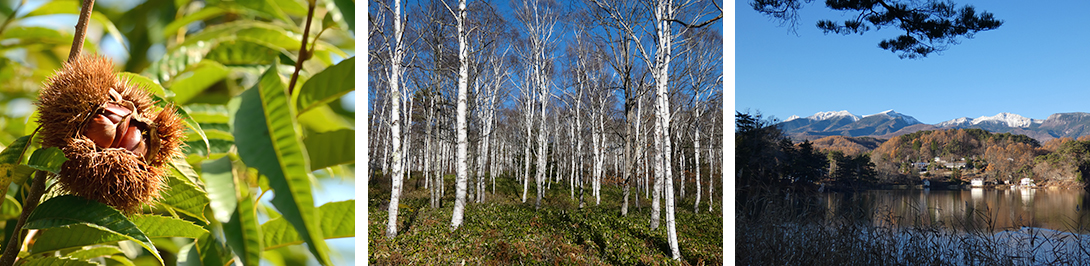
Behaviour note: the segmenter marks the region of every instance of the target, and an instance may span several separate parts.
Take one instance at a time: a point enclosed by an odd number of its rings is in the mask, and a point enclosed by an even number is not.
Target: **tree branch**
[[[310,57],[310,52],[306,49],[308,40],[311,23],[314,13],[316,3],[315,0],[310,0],[308,3],[308,13],[306,19],[302,41],[298,57],[296,61],[295,68],[290,80],[288,90],[288,96],[291,96],[296,83],[298,79],[299,71],[301,70],[303,62]]]
[[[67,62],[72,63],[80,56],[85,38],[86,28],[93,8],[94,0],[83,0],[83,4],[75,30],[75,35]]]

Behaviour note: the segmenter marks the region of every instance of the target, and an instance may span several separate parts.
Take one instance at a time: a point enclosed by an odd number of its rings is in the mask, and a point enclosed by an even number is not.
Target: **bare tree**
[[[403,16],[401,12],[401,4],[400,0],[394,0],[392,9],[386,2],[376,1],[379,8],[392,14],[392,24],[393,32],[388,34],[383,31],[378,32],[386,44],[385,49],[389,58],[387,72],[388,77],[387,84],[389,91],[388,99],[391,105],[389,110],[390,128],[389,152],[387,158],[392,164],[390,175],[392,179],[390,200],[388,208],[388,219],[386,235],[389,239],[397,236],[397,225],[398,203],[400,198],[405,159],[403,148],[404,143],[402,139],[403,132],[401,130],[403,110],[401,106],[404,97],[402,93],[401,78],[403,74],[403,60],[404,56],[403,43]],[[378,21],[372,21],[371,24],[385,24],[385,18],[380,16]]]
[[[457,23],[458,54],[459,58],[458,83],[458,93],[456,114],[457,118],[456,132],[457,136],[456,161],[456,180],[455,203],[452,216],[452,230],[456,230],[463,223],[463,214],[465,207],[468,176],[467,153],[468,144],[467,139],[468,132],[467,128],[468,68],[468,47],[466,37],[468,35],[466,31],[466,0],[459,0],[458,11],[450,10],[455,15]]]
[[[532,118],[538,123],[537,142],[537,159],[535,181],[537,188],[537,199],[534,207],[539,208],[543,193],[542,189],[545,184],[547,137],[548,132],[546,119],[547,108],[552,97],[550,77],[552,56],[552,51],[555,46],[556,38],[554,31],[559,15],[557,3],[547,0],[525,0],[515,10],[515,18],[519,21],[527,36],[524,44],[518,51],[525,63],[527,76],[524,78],[528,84],[524,84],[525,91],[533,91],[532,95],[534,99],[533,107],[536,111],[537,118]],[[526,191],[524,190],[524,202]]]

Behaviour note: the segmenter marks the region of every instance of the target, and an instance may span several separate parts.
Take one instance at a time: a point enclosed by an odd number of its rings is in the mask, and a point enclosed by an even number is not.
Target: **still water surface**
[[[1035,227],[1081,233],[1090,233],[1090,211],[1087,212],[1086,203],[1090,201],[1090,194],[1080,189],[987,189],[978,188],[969,190],[872,190],[850,193],[825,193],[820,198],[820,204],[825,205],[827,219],[848,212],[856,212],[858,217],[878,225],[914,226],[929,225],[943,225],[947,228],[972,229],[982,229],[992,231],[999,231],[1024,227]]]

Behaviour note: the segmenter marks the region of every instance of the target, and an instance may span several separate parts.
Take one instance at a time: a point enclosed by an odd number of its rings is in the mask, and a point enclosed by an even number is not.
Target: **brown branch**
[[[293,91],[296,81],[297,83],[299,72],[302,67],[303,62],[310,57],[310,52],[306,49],[309,36],[309,32],[315,8],[315,0],[310,0],[308,3],[308,13],[306,19],[302,41],[298,57],[296,61],[295,68],[290,80],[288,90],[288,96],[290,97]]]
[[[69,64],[73,62],[80,56],[85,38],[86,28],[93,8],[94,0],[83,0],[83,4],[78,22],[75,29],[75,35],[68,59]]]
[[[45,181],[47,177],[47,172],[39,170],[36,173],[21,214],[11,237],[4,249],[3,255],[0,258],[0,265],[5,266],[10,266],[14,264],[20,249],[23,236],[22,229],[27,219],[31,213],[38,205],[42,195],[44,193]]]

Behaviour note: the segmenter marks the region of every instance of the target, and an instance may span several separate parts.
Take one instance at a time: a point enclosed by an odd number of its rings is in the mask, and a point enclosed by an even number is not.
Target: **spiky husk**
[[[38,105],[40,123],[42,127],[41,136],[43,147],[59,147],[69,160],[62,165],[59,181],[63,191],[107,204],[126,212],[135,212],[144,203],[150,203],[159,198],[163,182],[162,177],[168,173],[166,164],[179,155],[184,125],[171,107],[156,111],[148,93],[125,80],[119,80],[113,71],[113,66],[109,59],[99,56],[83,56],[73,63],[66,63],[64,67],[48,80],[40,95]],[[116,90],[124,99],[133,103],[138,113],[154,122],[160,141],[160,150],[149,162],[125,149],[96,147],[92,140],[81,134],[81,123],[94,114],[97,108],[109,100],[109,88]]]

